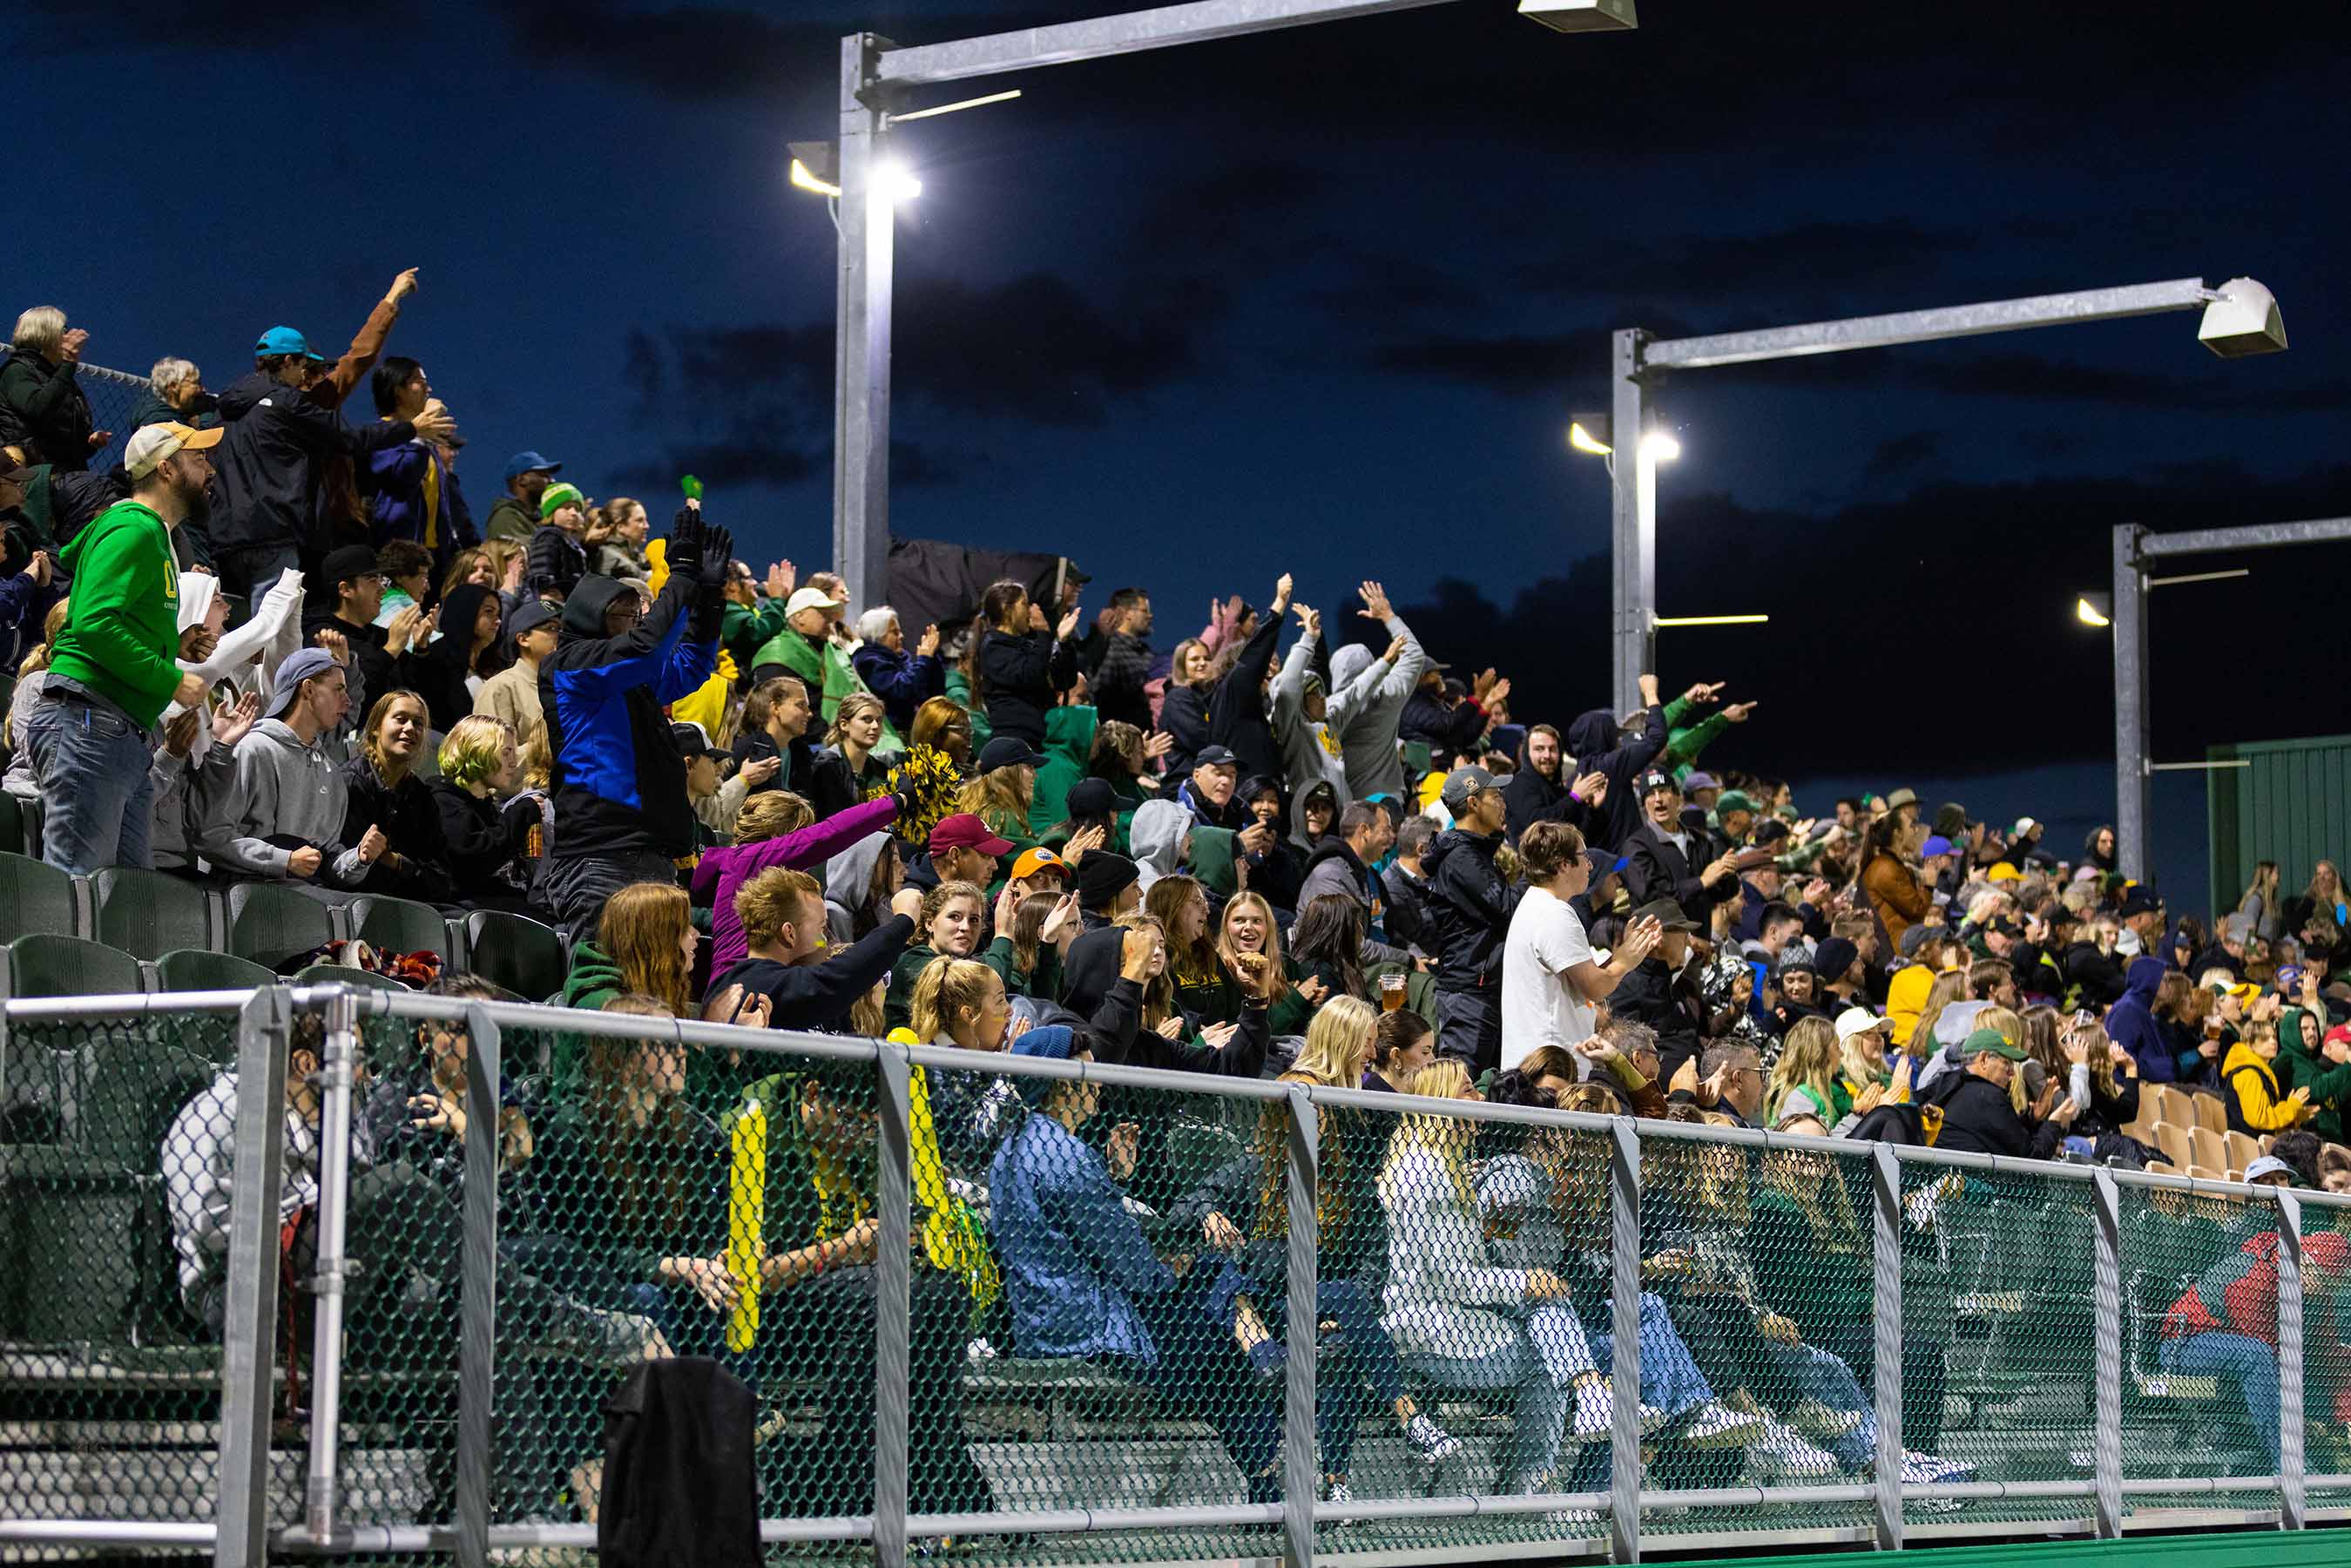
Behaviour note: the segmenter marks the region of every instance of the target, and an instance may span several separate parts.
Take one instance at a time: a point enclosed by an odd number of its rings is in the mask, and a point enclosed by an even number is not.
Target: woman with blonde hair
[[[857,805],[816,822],[808,801],[786,789],[751,793],[736,817],[735,843],[705,851],[692,872],[691,887],[696,902],[707,901],[712,908],[712,971],[719,973],[744,956],[744,937],[733,907],[735,894],[752,877],[773,867],[801,869],[818,866],[859,841],[887,830],[900,810],[900,798],[890,795]]]
[[[1207,703],[1212,687],[1213,654],[1203,641],[1194,638],[1181,641],[1174,650],[1158,720],[1161,730],[1173,737],[1174,745],[1167,754],[1166,779],[1175,779],[1190,774],[1195,756],[1209,742]]]
[[[561,1002],[566,1006],[597,1010],[615,996],[632,993],[656,998],[678,1018],[699,1017],[690,984],[699,936],[692,922],[686,892],[674,883],[643,883],[622,887],[609,897],[601,913],[595,941],[576,943]]]
[[[820,758],[809,782],[809,797],[818,817],[829,818],[859,804],[890,793],[888,776],[893,758],[877,755],[886,718],[883,702],[872,694],[860,691],[842,695],[825,737],[830,751]]]
[[[519,761],[514,732],[503,718],[474,714],[459,721],[444,740],[439,756],[439,776],[430,787],[447,850],[455,899],[469,907],[530,913],[527,900],[531,829],[543,826],[542,797],[511,792],[519,782]]]
[[[1853,1106],[1838,1079],[1839,1056],[1834,1027],[1825,1017],[1807,1016],[1798,1019],[1784,1037],[1781,1053],[1767,1083],[1763,1108],[1765,1125],[1776,1125],[1783,1115],[1800,1113],[1813,1115],[1828,1125],[1835,1125]]]
[[[1227,901],[1220,921],[1216,952],[1228,972],[1238,972],[1237,957],[1243,953],[1262,956],[1270,961],[1259,988],[1269,992],[1269,1029],[1277,1038],[1303,1033],[1316,1009],[1330,994],[1328,987],[1306,966],[1284,953],[1280,927],[1270,903],[1257,893],[1244,890]]]
[[[902,1043],[949,1046],[988,1053],[1007,1049],[1012,1015],[1002,981],[988,966],[970,958],[941,955],[925,964],[914,986],[910,998],[908,1023],[890,1036]]]
[[[893,964],[887,1004],[888,1019],[893,1029],[910,1024],[913,998],[918,983],[935,959],[943,956],[977,960],[986,917],[986,891],[971,882],[941,882],[924,894],[915,921],[917,940]],[[993,976],[983,962],[977,967]]]

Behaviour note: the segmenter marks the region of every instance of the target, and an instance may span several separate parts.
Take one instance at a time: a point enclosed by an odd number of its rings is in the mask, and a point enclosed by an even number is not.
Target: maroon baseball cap
[[[956,813],[944,818],[931,831],[927,845],[934,855],[945,851],[960,848],[974,848],[989,856],[1001,856],[1014,849],[1011,842],[992,833],[978,816],[969,813]]]

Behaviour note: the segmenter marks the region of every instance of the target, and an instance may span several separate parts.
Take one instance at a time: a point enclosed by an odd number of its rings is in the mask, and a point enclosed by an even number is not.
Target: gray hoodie
[[[1146,800],[1138,809],[1131,823],[1129,834],[1133,856],[1138,866],[1140,890],[1144,893],[1159,879],[1181,870],[1183,844],[1194,823],[1193,814],[1185,806],[1172,800]]]
[[[1398,727],[1403,708],[1416,688],[1427,661],[1426,653],[1405,622],[1392,613],[1384,623],[1392,638],[1401,638],[1405,644],[1393,668],[1360,688],[1356,680],[1380,658],[1368,648],[1352,643],[1336,650],[1332,658],[1332,679],[1336,686],[1326,711],[1326,727],[1341,742],[1351,798],[1360,800],[1378,792],[1408,800],[1404,771],[1397,754]]]
[[[886,851],[893,851],[894,840],[886,832],[873,832],[837,853],[825,862],[823,876],[829,942],[837,948],[855,940],[854,919],[857,904],[866,900],[878,858]]]
[[[341,887],[357,886],[367,871],[356,850],[341,844],[348,789],[335,765],[321,747],[305,744],[282,720],[261,719],[235,748],[232,774],[225,788],[201,791],[191,819],[194,846],[208,862],[243,879],[288,880],[291,851],[268,841],[272,838],[298,840],[325,852],[317,883]]]
[[[1353,685],[1344,687],[1326,701],[1326,722],[1315,723],[1305,716],[1305,699],[1315,639],[1301,636],[1292,646],[1273,684],[1272,724],[1287,787],[1297,796],[1318,780],[1330,782],[1343,806],[1351,800],[1345,763],[1339,742],[1330,727],[1329,716],[1361,708],[1385,671],[1377,659],[1366,659]]]

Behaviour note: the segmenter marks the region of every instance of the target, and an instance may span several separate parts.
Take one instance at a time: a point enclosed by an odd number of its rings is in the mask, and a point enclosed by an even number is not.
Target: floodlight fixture
[[[1609,456],[1614,453],[1612,419],[1608,413],[1583,413],[1573,415],[1567,434],[1567,444],[1573,450],[1592,455]]]
[[[1519,14],[1562,33],[1600,32],[1630,30],[1637,26],[1635,0],[1520,0]]]
[[[2288,344],[2278,305],[2271,290],[2254,279],[2240,277],[2222,284],[2206,307],[2199,323],[2198,337],[2216,355],[2225,358],[2248,357],[2286,350]]]
[[[837,143],[827,141],[790,141],[789,148],[790,158],[789,180],[794,187],[835,199],[842,193],[839,181]]]
[[[1641,444],[1641,455],[1654,462],[1677,460],[1682,454],[1682,447],[1677,438],[1668,432],[1659,429],[1652,429],[1643,438]]]
[[[2112,624],[2113,601],[2111,593],[2099,592],[2081,594],[2077,599],[2074,616],[2081,624],[2095,628],[2106,628]]]

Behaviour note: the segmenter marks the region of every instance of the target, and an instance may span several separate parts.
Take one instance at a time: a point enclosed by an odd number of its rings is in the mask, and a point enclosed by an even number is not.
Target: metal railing
[[[6,1001],[0,1067],[11,1109],[56,1112],[0,1153],[11,1205],[60,1195],[88,1226],[153,1226],[156,1172],[125,1152],[155,1128],[171,1072],[236,1071],[219,1335],[158,1333],[155,1314],[104,1303],[78,1326],[1,1312],[0,1546],[210,1548],[223,1563],[298,1555],[447,1553],[474,1565],[502,1551],[594,1547],[576,1467],[568,1496],[541,1485],[577,1421],[642,1354],[580,1351],[531,1304],[559,1267],[524,1250],[505,1113],[465,1120],[446,1228],[385,1229],[356,1206],[364,1068],[386,1071],[425,1033],[463,1034],[466,1103],[503,1106],[526,1064],[659,1046],[871,1110],[871,1186],[852,1195],[872,1221],[871,1456],[788,1436],[824,1387],[763,1386],[763,1464],[833,1463],[821,1498],[768,1490],[763,1541],[841,1543],[894,1568],[925,1539],[992,1540],[1022,1563],[1144,1556],[1426,1559],[1651,1555],[1765,1542],[1900,1545],[2231,1524],[2297,1529],[2351,1519],[2351,1473],[2308,1473],[2306,1408],[2334,1429],[2351,1396],[2326,1292],[2305,1291],[2305,1232],[2337,1229],[2351,1204],[2325,1195],[1907,1147],[850,1040],[331,987],[235,993]],[[1031,1358],[999,1318],[938,1379],[925,1249],[942,1177],[984,1206],[980,1155],[946,1154],[942,1099],[1000,1114],[985,1153],[1018,1126],[1032,1099],[1117,1097],[1114,1115],[1185,1133],[1266,1176],[1255,1226],[1266,1326],[1298,1354],[1250,1394],[1279,1424],[1270,1463],[1251,1475],[1172,1409],[1187,1392]],[[1432,1468],[1340,1385],[1366,1347],[1334,1335],[1329,1199],[1392,1158],[1408,1130],[1472,1141],[1485,1270],[1515,1234],[1485,1187],[1515,1160],[1549,1182],[1528,1214],[1589,1216],[1593,1271],[1583,1289],[1607,1419],[1524,1490],[1499,1474],[1528,1439],[1522,1383],[1443,1381],[1471,1359],[1403,1354],[1416,1402],[1468,1437]],[[2232,1401],[2228,1376],[2182,1358],[2161,1317],[2218,1262],[2275,1256],[2274,1412]],[[314,1256],[287,1274],[288,1052],[317,1052],[298,1123],[316,1115]],[[926,1510],[924,1469],[941,1416],[987,1485],[979,1507]],[[455,1229],[455,1366],[429,1332],[450,1322],[438,1279],[411,1278],[385,1320],[388,1283],[434,1256]],[[1180,1158],[1170,1132],[1123,1210],[1164,1226]],[[1669,1361],[1727,1386],[1676,1410],[1652,1385]],[[73,1466],[169,1479],[111,1496],[55,1479]],[[1350,1475],[1333,1474],[1334,1408],[1366,1431]],[[1700,1429],[1715,1409],[1768,1440],[1709,1448]],[[68,1247],[21,1290],[71,1294]],[[1812,1443],[1781,1443],[1798,1406],[1824,1411]],[[2254,1441],[2229,1463],[2220,1428],[2250,1418]],[[123,1120],[105,1167],[91,1155],[110,1114]],[[550,1415],[538,1447],[518,1452],[529,1409]],[[311,1302],[304,1342],[288,1339],[297,1297]],[[1401,1207],[1384,1245],[1415,1245]],[[862,1385],[862,1353],[830,1377]],[[789,1512],[838,1496],[866,1506]],[[1825,1238],[1809,1253],[1767,1237]],[[124,1110],[133,1073],[151,1104]],[[773,1294],[776,1324],[802,1310]],[[599,1310],[598,1324],[653,1322]]]

